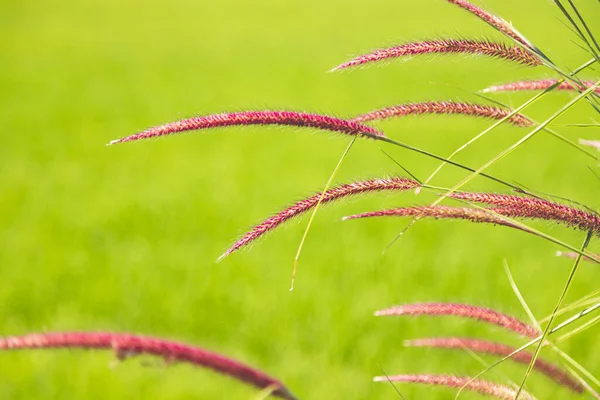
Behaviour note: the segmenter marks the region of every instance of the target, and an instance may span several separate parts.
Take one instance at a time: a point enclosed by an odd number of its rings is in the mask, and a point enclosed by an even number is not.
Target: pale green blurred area
[[[371,196],[327,207],[318,213],[300,259],[295,292],[289,292],[292,261],[308,218],[289,224],[253,246],[216,264],[215,259],[246,229],[286,205],[323,187],[350,138],[293,128],[232,128],[109,147],[105,143],[150,126],[197,114],[265,108],[315,111],[346,117],[396,103],[425,100],[479,100],[469,92],[516,79],[553,77],[547,68],[529,69],[498,60],[456,56],[425,57],[337,73],[326,72],[353,55],[399,42],[440,36],[500,37],[486,25],[442,0],[303,1],[294,3],[271,1],[104,1],[19,2],[3,0],[0,11],[0,335],[62,330],[114,330],[161,336],[198,345],[239,359],[281,378],[301,399],[398,399],[391,385],[371,382],[373,375],[405,373],[445,373],[473,375],[483,366],[464,352],[403,348],[402,340],[430,336],[474,336],[519,345],[519,338],[480,324],[448,318],[375,319],[372,311],[396,304],[421,301],[470,302],[527,318],[510,287],[502,262],[506,259],[523,294],[538,319],[551,313],[573,261],[554,257],[557,245],[506,228],[445,221],[419,221],[385,255],[381,253],[407,220],[340,221],[340,217],[355,212],[434,201],[435,195],[413,193]],[[0,353],[0,398],[13,399],[221,398],[254,399],[257,391],[213,373],[184,365],[167,366],[158,359],[135,358],[116,365],[110,352],[58,351]],[[543,132],[488,171],[506,180],[597,206],[599,182],[589,170],[596,163]],[[488,0],[488,5],[516,26],[561,65],[575,68],[590,57],[572,42],[573,34],[560,22],[558,10],[547,0],[512,1]],[[460,117],[421,117],[377,123],[391,137],[445,156],[492,123]],[[423,179],[439,164],[417,154],[359,139],[344,164],[335,182],[403,173],[379,148]],[[456,159],[476,168],[526,134],[527,130],[501,126]],[[600,371],[597,327],[563,343],[565,351],[598,376]],[[598,288],[599,268],[586,263],[577,276],[567,300],[572,301]],[[543,121],[573,96],[558,92],[535,104],[526,114]],[[453,390],[401,384],[399,388],[406,399],[452,399]],[[527,386],[538,398],[568,398],[572,395],[534,374]],[[579,247],[585,235],[546,222],[532,225]],[[525,368],[508,363],[485,376],[503,383],[522,380]],[[595,112],[584,101],[555,123],[588,123]],[[557,127],[568,139],[598,138],[597,130]],[[451,186],[466,174],[449,166],[434,183]],[[532,94],[503,94],[494,98],[517,107]],[[498,191],[507,189],[478,177],[467,188]],[[582,11],[593,21],[599,6],[594,0],[582,0]],[[582,77],[599,76],[590,70]]]

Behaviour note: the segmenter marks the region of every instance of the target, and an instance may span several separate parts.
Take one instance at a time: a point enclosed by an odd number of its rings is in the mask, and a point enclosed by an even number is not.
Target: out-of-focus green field
[[[402,41],[448,35],[499,37],[489,27],[443,0],[301,1],[72,1],[0,2],[0,335],[62,330],[112,330],[161,336],[194,344],[238,358],[281,379],[302,399],[398,399],[391,385],[371,382],[373,375],[404,373],[475,374],[482,369],[480,362],[463,352],[402,348],[405,339],[440,335],[481,337],[519,345],[519,338],[481,324],[449,318],[374,319],[372,311],[396,304],[426,301],[469,302],[528,318],[511,289],[502,264],[506,259],[526,300],[539,319],[552,311],[573,261],[555,257],[558,245],[505,228],[446,221],[420,221],[384,255],[382,251],[408,220],[340,221],[340,217],[354,212],[434,201],[433,193],[371,196],[323,208],[317,215],[300,260],[295,291],[289,292],[293,258],[307,221],[307,216],[217,264],[215,260],[235,238],[262,218],[323,187],[349,140],[346,136],[289,128],[232,128],[109,147],[105,143],[150,126],[193,115],[225,111],[272,108],[322,112],[345,117],[402,102],[440,99],[478,100],[468,92],[511,80],[554,76],[546,68],[529,69],[498,60],[455,56],[425,57],[339,73],[326,72],[355,54]],[[4,399],[257,398],[255,390],[205,370],[143,357],[116,364],[110,352],[40,351],[0,353],[0,397]],[[595,162],[542,132],[488,171],[509,181],[597,206],[600,183],[587,168]],[[589,58],[558,19],[559,11],[547,0],[490,0],[487,5],[510,21],[559,63],[574,68]],[[454,117],[421,117],[378,123],[391,137],[445,156],[490,125],[489,121]],[[380,150],[380,146],[422,179],[439,163],[390,146],[359,139],[341,169],[336,182],[403,173]],[[457,158],[476,168],[527,133],[525,129],[502,126]],[[562,344],[565,351],[596,375],[600,372],[598,329],[591,329]],[[586,263],[575,278],[568,302],[599,288],[599,268]],[[532,106],[526,114],[544,121],[573,96],[557,92]],[[454,396],[453,390],[399,384],[405,399],[445,399]],[[568,398],[570,394],[533,374],[527,388],[541,399]],[[526,368],[507,363],[485,376],[500,382],[520,381]],[[532,225],[579,247],[585,235],[548,223]],[[588,123],[594,112],[584,101],[555,123]],[[449,166],[434,183],[450,186],[466,174]],[[598,131],[557,127],[567,138],[598,138]],[[497,99],[517,107],[532,94],[496,95]],[[500,191],[506,188],[478,178],[467,188]],[[592,21],[599,5],[592,0],[583,0],[582,8]]]

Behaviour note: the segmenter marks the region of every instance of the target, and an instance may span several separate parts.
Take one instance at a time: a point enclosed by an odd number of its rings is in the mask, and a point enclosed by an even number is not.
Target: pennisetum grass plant
[[[136,355],[145,354],[161,357],[168,363],[182,362],[212,370],[263,390],[267,389],[275,396],[289,400],[296,400],[295,396],[279,381],[260,371],[228,357],[193,346],[160,338],[113,332],[52,332],[0,338],[0,350],[5,351],[11,350],[64,348],[65,349],[112,350],[118,359],[125,359]]]
[[[458,349],[501,357],[498,361],[481,371],[467,376],[457,376],[453,370],[446,374],[407,374],[376,377],[375,381],[402,382],[445,386],[457,389],[474,391],[489,397],[504,399],[531,399],[535,393],[527,393],[524,388],[530,373],[536,371],[578,394],[585,393],[599,399],[600,380],[557,346],[561,338],[570,337],[594,326],[600,319],[600,293],[593,293],[565,306],[564,301],[583,259],[596,267],[600,266],[599,256],[588,251],[589,242],[600,236],[600,215],[591,207],[573,203],[552,201],[536,192],[490,174],[487,170],[541,132],[549,133],[598,163],[600,155],[592,149],[600,149],[596,136],[575,142],[558,133],[553,126],[554,121],[580,102],[588,104],[592,116],[600,113],[600,78],[582,80],[581,73],[600,63],[600,48],[591,28],[573,0],[553,0],[574,33],[579,44],[589,55],[589,61],[579,66],[561,67],[504,19],[466,0],[439,0],[456,6],[489,25],[499,36],[492,39],[440,38],[409,42],[367,53],[338,65],[333,71],[422,55],[460,54],[495,58],[532,68],[532,75],[543,68],[554,76],[506,83],[482,89],[487,95],[508,91],[534,91],[534,96],[518,107],[509,108],[498,104],[487,104],[449,100],[400,104],[345,118],[295,111],[248,111],[199,116],[159,125],[110,142],[111,145],[171,135],[186,132],[235,126],[270,125],[292,126],[339,133],[348,136],[352,141],[323,190],[280,211],[251,228],[222,255],[221,259],[254,242],[290,220],[311,212],[313,217],[319,206],[353,197],[384,192],[397,193],[413,190],[426,190],[439,195],[431,205],[409,205],[350,216],[345,219],[391,216],[412,218],[411,226],[424,218],[455,219],[512,227],[562,246],[560,254],[573,258],[573,264],[568,278],[551,314],[544,320],[537,321],[522,302],[532,319],[532,325],[493,309],[458,303],[420,303],[391,307],[377,312],[376,316],[453,316],[488,323],[512,332],[528,342],[517,348],[500,343],[471,338],[444,337],[409,340],[406,344],[411,347]],[[288,399],[295,398],[278,380],[238,362],[195,347],[155,338],[104,332],[73,332],[36,334],[0,339],[0,349],[75,348],[112,350],[119,356],[147,353],[173,361],[185,362],[215,370],[261,389],[271,388],[271,394]],[[442,162],[426,181],[398,176],[356,181],[336,186],[331,184],[339,167],[357,138],[366,138],[408,150]],[[371,124],[384,119],[429,114],[456,115],[489,119],[494,123],[448,156],[442,156],[391,138]],[[453,160],[457,154],[505,122],[528,132],[481,166],[473,166]],[[542,122],[536,122],[525,114],[529,106],[557,91],[571,93],[571,99]],[[527,367],[521,382],[511,385],[489,381],[480,377],[500,363],[510,359]],[[568,243],[527,225],[523,221],[535,220],[555,222],[581,233],[583,245]],[[467,177],[451,187],[434,186],[430,184],[443,166],[452,166],[468,173]],[[507,193],[483,193],[464,191],[464,187],[478,177],[502,185]],[[550,348],[561,356],[567,367],[556,365],[539,357],[542,348]],[[574,328],[555,341],[556,335],[588,315],[597,317],[584,327]],[[461,207],[441,203],[450,200],[462,202]],[[565,314],[571,314],[557,325],[554,321]],[[598,127],[598,123],[583,123],[578,126]]]

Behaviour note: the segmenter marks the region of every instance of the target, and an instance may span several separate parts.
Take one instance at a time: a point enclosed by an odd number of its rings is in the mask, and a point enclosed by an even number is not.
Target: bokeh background
[[[332,74],[329,69],[356,54],[408,40],[447,36],[501,38],[486,25],[443,0],[400,1],[394,0],[217,1],[1,1],[0,8],[0,335],[62,330],[110,330],[155,335],[191,343],[237,358],[279,377],[302,399],[398,399],[391,385],[371,382],[372,375],[418,372],[476,374],[483,366],[465,352],[403,348],[403,339],[440,335],[476,336],[518,345],[519,338],[481,324],[449,318],[387,319],[372,317],[375,310],[396,304],[423,301],[469,302],[528,318],[511,289],[503,267],[504,259],[537,318],[551,313],[573,261],[555,257],[557,245],[506,228],[445,221],[420,221],[383,255],[382,251],[408,220],[339,221],[342,215],[391,206],[432,202],[434,193],[370,196],[323,208],[316,217],[300,259],[295,291],[289,292],[292,262],[308,218],[289,224],[253,246],[216,264],[215,260],[244,230],[285,206],[322,188],[350,139],[344,136],[289,128],[232,128],[109,147],[106,142],[154,125],[189,116],[216,112],[271,108],[321,112],[346,117],[401,102],[450,99],[477,100],[470,92],[515,79],[552,77],[550,70],[525,68],[499,60],[454,56],[425,57]],[[256,398],[257,391],[205,370],[140,356],[117,364],[111,352],[41,351],[0,353],[0,397],[8,399]],[[597,206],[599,182],[589,170],[595,162],[546,134],[540,134],[489,170],[495,175],[538,191],[555,194]],[[489,0],[486,5],[507,19],[560,64],[573,68],[590,59],[564,24],[557,8],[546,0]],[[421,117],[378,123],[389,136],[444,156],[492,123],[460,117]],[[362,139],[355,144],[335,182],[404,173],[381,152],[382,145]],[[502,126],[461,155],[457,160],[477,167],[525,134],[527,130]],[[562,348],[593,373],[600,371],[598,330],[591,329],[564,343]],[[396,147],[382,148],[422,179],[439,163]],[[598,288],[598,268],[587,263],[577,276],[567,300],[574,300]],[[546,119],[573,96],[556,92],[528,109],[527,114],[538,120]],[[405,398],[451,399],[453,390],[399,384]],[[534,374],[527,387],[540,398],[569,398],[570,394]],[[578,247],[585,235],[550,223],[532,225]],[[525,368],[506,363],[486,376],[499,382],[520,381]],[[584,101],[555,123],[589,123],[594,112]],[[596,131],[560,126],[555,129],[571,139],[599,137]],[[452,186],[466,173],[447,167],[434,183]],[[532,94],[503,94],[494,98],[517,107]],[[597,1],[581,0],[581,9],[592,21],[599,14]],[[478,178],[467,188],[498,191],[505,188]],[[592,69],[581,76],[599,76]]]

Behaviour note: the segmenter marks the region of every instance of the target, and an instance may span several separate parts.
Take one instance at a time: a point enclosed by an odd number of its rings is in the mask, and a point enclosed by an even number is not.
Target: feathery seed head
[[[505,84],[489,87],[483,90],[484,93],[507,91],[540,91],[545,90],[556,84],[559,81],[555,79],[544,79],[542,80],[533,80],[513,82]],[[555,90],[568,91],[572,91],[576,90],[573,82],[565,81],[556,86]],[[595,84],[595,81],[588,80],[586,81],[582,81],[579,89],[583,91],[591,87]],[[600,87],[594,91],[600,94]]]
[[[230,126],[265,125],[283,125],[312,128],[341,133],[353,136],[362,136],[371,138],[384,137],[384,133],[374,128],[352,121],[337,118],[325,115],[286,111],[248,111],[244,112],[217,114],[190,118],[154,127],[133,135],[112,141],[108,144],[114,144],[168,135],[188,131]]]
[[[343,220],[347,220],[374,217],[401,217],[412,216],[420,218],[430,217],[437,219],[461,219],[479,223],[489,223],[513,227],[518,229],[520,228],[499,216],[485,210],[470,208],[464,208],[445,206],[417,206],[415,207],[404,207],[363,213],[355,215],[344,217]],[[502,209],[489,209],[501,215]]]
[[[519,33],[512,27],[512,25],[500,17],[482,9],[465,0],[448,0],[449,2],[458,6],[471,13],[487,23],[491,26],[515,40],[528,48],[533,49],[533,46]]]
[[[501,43],[484,40],[450,39],[440,39],[418,42],[413,42],[389,48],[377,50],[371,53],[359,56],[336,67],[332,70],[338,70],[379,61],[406,56],[412,56],[426,54],[469,54],[482,55],[500,58],[530,66],[537,66],[542,64],[540,59],[520,47],[512,46]]]
[[[338,186],[328,190],[324,193],[318,193],[310,197],[300,201],[270,217],[253,228],[231,246],[219,259],[220,260],[241,247],[249,244],[268,232],[274,229],[285,222],[314,208],[320,201],[323,204],[355,195],[373,192],[388,191],[403,191],[413,189],[421,185],[413,180],[401,177],[388,178],[377,179],[355,182]]]
[[[514,217],[538,219],[554,221],[576,228],[586,231],[592,231],[596,236],[600,236],[600,215],[565,205],[537,198],[503,194],[487,193],[460,192],[451,194],[450,197],[471,202],[487,204],[501,209],[499,213],[508,217]]]
[[[513,112],[509,109],[486,105],[451,101],[431,101],[427,102],[403,104],[389,107],[367,113],[354,118],[353,121],[362,122],[385,119],[394,117],[410,115],[435,114],[456,114],[501,120],[509,115]],[[507,120],[515,125],[523,127],[531,126],[533,122],[521,114],[515,114]]]
[[[41,348],[73,348],[96,349],[112,349],[118,357],[143,353],[162,357],[170,361],[180,361],[211,369],[261,389],[272,387],[276,388],[273,394],[284,399],[295,400],[295,398],[282,383],[260,371],[216,353],[210,352],[200,348],[157,338],[140,336],[129,334],[105,332],[65,332],[63,333],[44,333],[0,338],[0,350],[34,349]]]
[[[417,374],[419,375],[405,375],[379,376],[374,378],[374,382],[405,382],[445,386],[455,388],[463,388],[486,395],[501,399],[512,400],[516,398],[517,391],[511,387],[484,380],[477,379],[473,380],[469,377],[462,377],[447,375]],[[526,392],[521,392],[520,400],[533,400],[532,396]]]
[[[437,338],[425,338],[406,341],[404,345],[414,347],[426,347],[456,349],[467,349],[477,353],[483,353],[505,357],[515,352],[515,348],[498,343],[476,339],[452,337],[441,337]],[[560,385],[568,388],[578,393],[582,393],[585,389],[580,383],[565,371],[559,367],[541,358],[537,358],[534,365],[534,369],[543,374]],[[517,353],[511,357],[512,360],[521,364],[529,365],[533,357],[532,353],[524,350]]]
[[[457,316],[480,320],[514,332],[529,338],[537,338],[540,333],[533,327],[513,317],[488,308],[474,306],[466,304],[448,303],[416,303],[396,306],[375,312],[375,316],[400,316],[411,315],[418,316],[422,315],[437,316]]]

